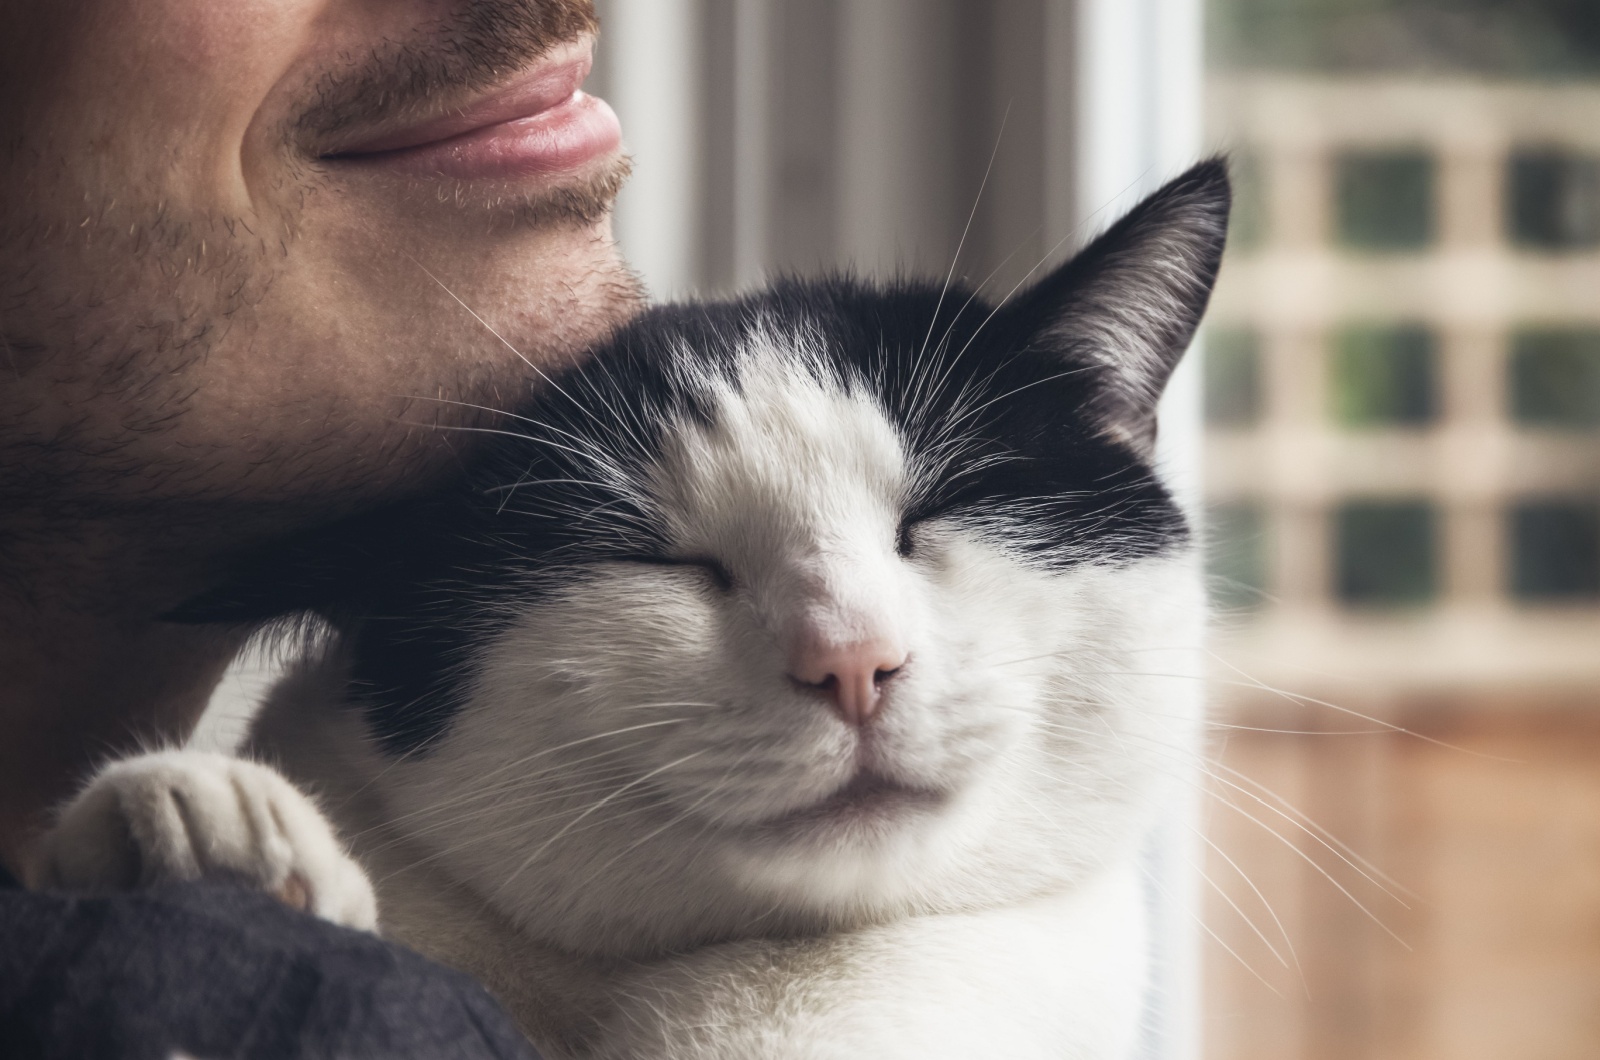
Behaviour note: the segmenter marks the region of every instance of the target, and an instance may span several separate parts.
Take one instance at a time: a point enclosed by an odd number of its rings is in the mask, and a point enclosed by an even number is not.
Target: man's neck
[[[146,603],[119,593],[102,608],[88,605],[92,595],[32,585],[26,598],[0,591],[0,804],[0,860],[20,876],[32,842],[48,824],[50,811],[73,793],[100,763],[144,746],[183,739],[193,727],[240,642],[241,633],[163,623],[156,616],[172,603],[154,598]]]

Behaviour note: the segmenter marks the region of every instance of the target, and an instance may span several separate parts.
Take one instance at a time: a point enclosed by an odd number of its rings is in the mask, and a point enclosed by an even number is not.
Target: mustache
[[[592,0],[467,0],[413,41],[386,42],[351,70],[327,74],[315,85],[313,102],[292,122],[289,139],[306,145],[325,144],[342,132],[413,114],[427,114],[439,97],[453,98],[490,87],[555,47],[598,32],[599,20]]]

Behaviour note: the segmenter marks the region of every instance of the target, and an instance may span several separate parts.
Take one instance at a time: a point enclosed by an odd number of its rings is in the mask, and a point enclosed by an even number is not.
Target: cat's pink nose
[[[845,644],[829,643],[820,639],[806,638],[791,654],[789,676],[803,686],[817,689],[827,696],[832,706],[847,723],[858,726],[866,724],[879,706],[884,684],[896,675],[907,661],[908,652],[890,637],[879,636]]]

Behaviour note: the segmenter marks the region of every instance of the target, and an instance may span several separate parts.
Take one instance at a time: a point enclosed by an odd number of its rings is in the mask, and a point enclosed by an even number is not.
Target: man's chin
[[[619,152],[587,164],[582,170],[555,178],[534,178],[524,183],[423,180],[411,175],[400,176],[372,167],[334,162],[327,166],[327,183],[343,187],[345,204],[363,203],[370,217],[392,212],[395,222],[426,228],[440,226],[451,232],[469,232],[503,234],[510,230],[569,230],[596,227],[607,220],[617,196],[631,173],[631,159]]]
[[[569,226],[591,227],[607,220],[618,195],[631,173],[631,159],[618,153],[596,166],[594,171],[572,181],[518,195],[509,193],[496,205],[514,225],[529,227]]]

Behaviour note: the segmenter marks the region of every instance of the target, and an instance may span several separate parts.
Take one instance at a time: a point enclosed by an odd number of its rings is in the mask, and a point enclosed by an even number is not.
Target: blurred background
[[[727,292],[783,270],[955,271],[998,297],[1066,255],[1138,197],[1210,150],[1231,152],[1240,193],[1230,248],[1208,327],[1163,410],[1163,462],[1205,524],[1216,623],[1210,647],[1212,736],[1203,787],[1151,846],[1150,872],[1160,940],[1147,1055],[1215,1060],[1576,1060],[1600,1056],[1600,0],[600,0],[605,27],[593,85],[620,113],[637,172],[618,207],[618,238],[658,296]],[[219,718],[249,701],[262,679],[241,668],[219,696]]]
[[[1230,256],[1208,326],[1205,354],[1205,484],[1215,602],[1221,611],[1211,697],[1217,731],[1218,797],[1208,801],[1213,944],[1204,965],[1206,1055],[1217,1057],[1579,1058],[1600,1056],[1600,354],[1600,3],[1589,0],[1207,0],[1206,137],[1236,154],[1242,192]],[[1298,825],[1327,828],[1326,845]]]

